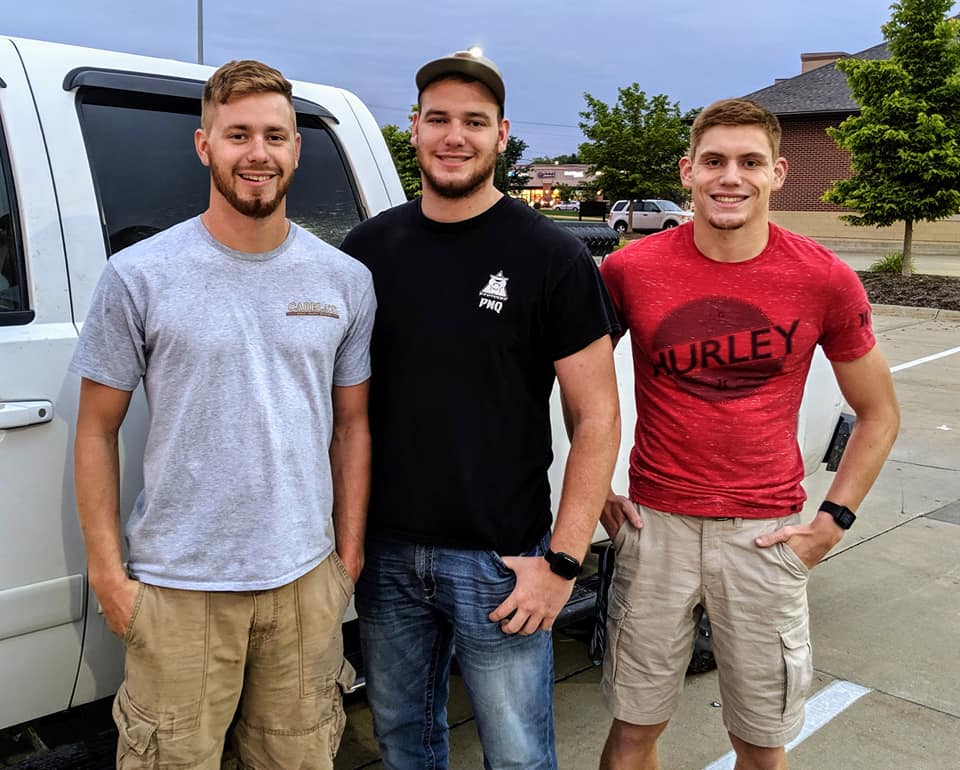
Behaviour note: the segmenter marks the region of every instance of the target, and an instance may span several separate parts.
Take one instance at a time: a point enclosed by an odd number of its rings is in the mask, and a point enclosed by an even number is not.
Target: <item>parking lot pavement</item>
[[[960,480],[960,352],[895,371],[894,379],[903,412],[900,437],[874,488],[858,512],[857,522],[834,552],[811,575],[809,594],[816,675],[812,695],[821,694],[819,716],[824,725],[789,750],[791,768],[862,770],[953,770],[960,765]],[[585,643],[558,633],[555,643],[558,678],[555,690],[557,748],[560,768],[582,770],[596,768],[610,721],[599,697],[600,670],[588,664]],[[661,764],[670,770],[731,769],[728,740],[722,723],[716,672],[688,677],[678,711],[661,740]],[[881,349],[894,369],[960,346],[960,318],[941,320],[878,312],[873,319]],[[451,770],[470,770],[483,766],[478,739],[460,683],[455,676],[451,701]],[[361,697],[351,702],[347,732],[335,768],[379,767],[368,714]],[[805,480],[809,501],[803,515],[812,517],[833,476],[822,470]],[[839,693],[866,693],[836,714]]]

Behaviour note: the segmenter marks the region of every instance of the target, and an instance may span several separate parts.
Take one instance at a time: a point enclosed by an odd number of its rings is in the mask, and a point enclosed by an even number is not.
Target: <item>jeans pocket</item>
[[[154,768],[158,767],[158,753],[156,735],[159,721],[150,717],[131,700],[125,685],[122,684],[115,697],[112,709],[112,715],[118,730],[117,769],[122,770]]]
[[[783,656],[785,675],[783,710],[783,716],[787,716],[802,706],[813,680],[812,651],[809,639],[809,625],[806,618],[801,618],[797,623],[779,631]]]

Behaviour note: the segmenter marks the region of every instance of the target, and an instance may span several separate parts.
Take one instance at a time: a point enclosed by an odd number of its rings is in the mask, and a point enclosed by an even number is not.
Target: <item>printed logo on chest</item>
[[[479,292],[480,297],[479,308],[484,309],[484,308],[500,314],[503,308],[504,304],[508,299],[507,288],[508,277],[505,277],[501,269],[496,275],[490,275],[489,280]]]
[[[679,307],[663,318],[652,339],[652,377],[672,377],[681,389],[709,401],[723,401],[748,396],[783,371],[786,357],[796,352],[799,318],[777,323],[772,322],[762,310],[741,300],[721,297],[713,297],[691,302]]]
[[[286,313],[287,316],[317,316],[339,319],[338,307],[335,304],[306,301],[292,301],[287,304]]]

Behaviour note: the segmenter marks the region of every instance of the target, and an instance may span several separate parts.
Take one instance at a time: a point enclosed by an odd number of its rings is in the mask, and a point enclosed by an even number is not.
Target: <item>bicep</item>
[[[578,415],[591,411],[605,411],[611,408],[617,408],[618,403],[613,355],[613,345],[609,335],[604,335],[575,353],[553,362],[565,409],[574,420]]]
[[[852,407],[859,418],[868,418],[888,412],[898,413],[898,407],[891,374],[886,360],[876,345],[867,354],[853,361],[831,362],[840,389],[848,404]]]
[[[77,425],[78,435],[82,433],[115,434],[119,429],[128,409],[132,396],[132,391],[118,389],[84,377],[81,381]]]
[[[369,379],[359,384],[348,386],[333,386],[332,397],[335,429],[366,422],[369,391]]]

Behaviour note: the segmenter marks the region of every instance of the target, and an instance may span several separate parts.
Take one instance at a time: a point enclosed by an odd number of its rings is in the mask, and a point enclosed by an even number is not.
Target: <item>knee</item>
[[[735,737],[731,733],[731,740],[737,756],[735,770],[787,770],[786,752],[783,747],[763,747],[752,744]]]
[[[610,736],[610,742],[632,753],[640,753],[648,751],[654,748],[659,737],[667,726],[667,722],[651,725],[637,725],[615,719],[611,727]]]

